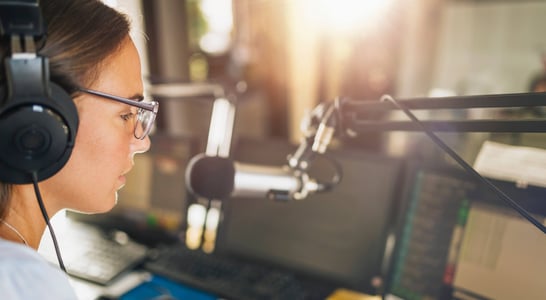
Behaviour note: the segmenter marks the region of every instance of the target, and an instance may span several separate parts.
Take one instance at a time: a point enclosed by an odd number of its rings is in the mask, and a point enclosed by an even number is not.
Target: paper
[[[530,185],[542,187],[546,187],[546,150],[538,148],[508,145],[489,141],[485,141],[478,155],[474,164],[474,168],[483,176],[494,179],[515,182],[518,186],[523,187]]]

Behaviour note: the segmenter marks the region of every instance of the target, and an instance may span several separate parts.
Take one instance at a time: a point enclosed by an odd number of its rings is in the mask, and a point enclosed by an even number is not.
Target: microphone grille
[[[234,185],[235,169],[234,164],[230,159],[221,157],[211,156],[207,156],[202,153],[193,157],[190,161],[186,170],[186,184],[190,192],[202,197],[210,199],[225,199],[229,197],[233,191]]]

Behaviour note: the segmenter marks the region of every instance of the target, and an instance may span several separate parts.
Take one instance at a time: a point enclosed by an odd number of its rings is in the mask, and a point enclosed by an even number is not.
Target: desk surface
[[[105,286],[97,284],[74,277],[70,277],[70,281],[77,295],[79,300],[95,300],[102,296],[124,300],[147,299],[151,299],[158,296],[172,295],[174,299],[191,299],[202,300],[217,299],[209,293],[197,290],[142,270],[134,270],[134,271],[124,274],[109,284]],[[356,299],[361,300],[375,299],[362,294],[351,291],[341,289],[334,292],[331,296],[327,297],[328,300],[351,300]],[[52,219],[52,222],[56,232],[60,233],[59,238],[62,238],[62,232],[68,228],[76,228],[70,225],[70,220],[63,214],[59,214]],[[48,231],[46,232],[42,240],[43,245],[39,250],[40,253],[47,256],[46,251],[53,251],[53,247],[47,247],[51,242]]]
[[[139,272],[135,271],[124,276],[107,286],[101,286],[75,278],[71,278],[70,280],[80,300],[95,300],[102,296],[111,297],[112,299],[127,300],[145,300],[160,296],[167,297],[161,299],[181,299],[204,300],[213,300],[218,298],[206,292],[199,291],[171,281],[167,279],[144,272]],[[381,300],[380,296],[371,296],[345,289],[338,289],[324,300]]]

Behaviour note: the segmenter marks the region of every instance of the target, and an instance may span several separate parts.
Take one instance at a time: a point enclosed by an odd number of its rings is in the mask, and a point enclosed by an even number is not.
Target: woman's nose
[[[146,136],[144,139],[140,139],[134,138],[134,145],[135,147],[133,152],[136,154],[137,153],[143,153],[149,150],[151,143],[149,136]]]

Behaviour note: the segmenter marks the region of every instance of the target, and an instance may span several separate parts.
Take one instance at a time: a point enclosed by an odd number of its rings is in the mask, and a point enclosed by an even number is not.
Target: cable
[[[398,108],[402,110],[412,121],[418,124],[421,128],[433,141],[462,167],[479,181],[488,187],[510,206],[540,230],[546,234],[546,227],[536,219],[527,211],[492,183],[481,175],[437,136],[431,131],[406,107],[389,95],[384,95],[380,101],[390,101]]]
[[[54,246],[57,258],[59,263],[59,267],[66,273],[66,269],[60,253],[60,251],[54,231],[52,227],[46,210],[39,189],[38,184],[37,173],[32,171],[32,176],[33,184],[38,203],[42,214],[49,230]]]

